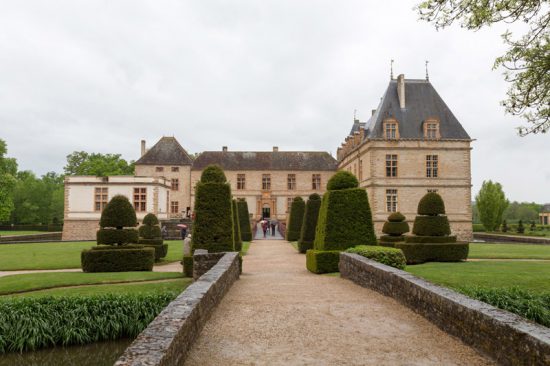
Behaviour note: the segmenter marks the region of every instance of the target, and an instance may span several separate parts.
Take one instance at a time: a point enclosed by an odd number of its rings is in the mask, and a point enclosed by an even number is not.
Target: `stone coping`
[[[505,242],[512,243],[523,243],[543,245],[550,245],[550,238],[531,236],[511,235],[488,233],[484,233],[478,232],[473,234],[474,239],[483,240],[490,242],[494,242],[501,243]]]
[[[550,328],[533,323],[517,315],[463,295],[450,289],[439,286],[401,270],[384,265],[356,254],[340,253],[339,269],[342,277],[391,297],[423,316],[445,331],[459,338],[464,342],[503,365],[550,365]]]
[[[134,366],[155,365],[162,366],[182,364],[191,346],[196,339],[215,308],[233,284],[239,277],[239,262],[238,253],[232,252],[225,254],[211,269],[192,284],[164,309],[134,341],[116,362],[115,366]]]

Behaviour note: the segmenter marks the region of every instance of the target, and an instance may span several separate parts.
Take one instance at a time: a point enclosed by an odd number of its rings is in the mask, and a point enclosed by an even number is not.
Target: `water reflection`
[[[131,343],[132,339],[124,339],[116,341],[100,342],[82,346],[75,346],[50,348],[32,352],[18,353],[11,353],[0,355],[0,366],[71,366],[75,365],[82,366],[111,366]]]

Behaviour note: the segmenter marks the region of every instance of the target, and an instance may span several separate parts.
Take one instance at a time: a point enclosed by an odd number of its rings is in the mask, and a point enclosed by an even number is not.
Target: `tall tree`
[[[120,154],[113,154],[89,153],[82,151],[76,151],[67,156],[67,163],[64,168],[65,175],[89,175],[98,176],[121,175],[130,175],[134,174],[134,161],[127,162],[125,159],[122,159]]]
[[[8,220],[13,209],[13,193],[16,182],[15,176],[17,172],[17,164],[15,159],[6,157],[7,151],[7,145],[4,141],[0,139],[0,222]]]
[[[490,180],[488,181],[484,181],[480,190],[475,198],[480,220],[487,231],[494,231],[498,228],[502,221],[503,214],[509,203],[504,194],[501,184],[496,182],[494,183]]]
[[[503,67],[505,80],[510,83],[506,100],[501,101],[507,113],[521,116],[527,121],[527,125],[518,128],[519,134],[523,136],[532,133],[546,133],[550,128],[550,12],[548,0],[425,0],[417,6],[420,18],[434,24],[438,29],[449,26],[455,22],[459,22],[461,26],[471,30],[478,30],[483,27],[498,23],[523,23],[528,24],[526,33],[513,39],[512,34],[508,29],[502,36],[503,40],[508,47],[507,52],[496,59],[492,69]]]

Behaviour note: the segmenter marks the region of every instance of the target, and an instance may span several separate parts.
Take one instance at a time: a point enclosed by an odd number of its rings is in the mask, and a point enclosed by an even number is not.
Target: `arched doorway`
[[[270,204],[264,203],[262,207],[262,217],[265,218],[270,218],[271,216],[271,206]]]

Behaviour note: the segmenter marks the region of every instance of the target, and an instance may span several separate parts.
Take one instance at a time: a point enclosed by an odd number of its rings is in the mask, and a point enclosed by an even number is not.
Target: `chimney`
[[[376,113],[376,109],[372,109],[371,113],[373,113],[370,115],[374,115]]]
[[[227,146],[223,146],[222,149],[223,152],[227,152],[228,150]]]
[[[144,156],[146,152],[146,140],[141,140],[141,156]]]
[[[279,150],[279,149],[277,146],[273,146],[273,152],[278,152]]]
[[[400,74],[397,79],[397,91],[399,100],[400,108],[403,109],[405,108],[405,85],[404,74]]]

